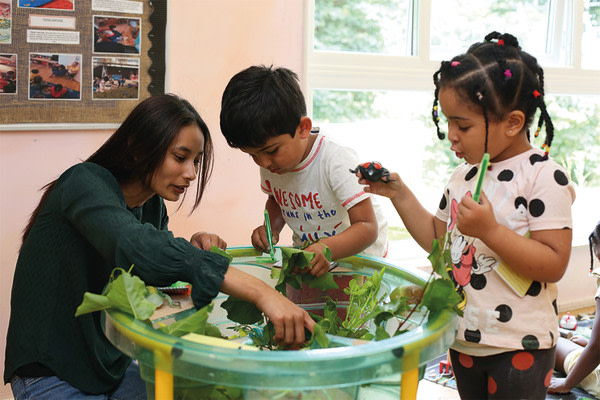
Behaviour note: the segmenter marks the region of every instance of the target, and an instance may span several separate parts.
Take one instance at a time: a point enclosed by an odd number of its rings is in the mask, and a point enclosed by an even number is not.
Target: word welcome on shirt
[[[283,207],[291,207],[292,210],[297,210],[298,208],[307,209],[322,209],[322,205],[319,199],[319,194],[317,193],[310,192],[307,194],[302,194],[294,193],[279,189],[273,187],[273,193],[276,200],[279,205]]]

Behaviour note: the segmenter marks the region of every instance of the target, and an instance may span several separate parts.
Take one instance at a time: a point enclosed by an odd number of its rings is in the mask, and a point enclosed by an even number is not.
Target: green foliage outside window
[[[315,0],[315,19],[314,46],[315,50],[385,53],[389,40],[389,35],[382,20],[395,13],[400,9],[405,13],[408,7],[408,0]],[[568,170],[575,186],[600,186],[600,104],[598,97],[572,96],[553,96],[549,93],[546,98],[548,109],[555,126],[555,134],[550,155]],[[372,91],[330,90],[313,90],[313,119],[317,122],[330,122],[339,123],[390,117],[373,107],[380,93]],[[448,140],[440,141],[436,136],[428,109],[415,118],[421,119],[431,134],[431,143],[427,148],[428,159],[423,160],[423,179],[425,183],[438,187],[444,184],[450,173],[460,161],[449,148]],[[516,5],[543,8],[547,6],[548,0],[493,2],[491,13],[497,16],[514,12]],[[600,27],[600,7],[597,2],[591,2],[587,11],[591,26]],[[399,28],[399,35],[406,35],[406,21],[397,21],[397,25],[405,24]],[[542,135],[532,141],[539,148],[545,133],[542,129]]]

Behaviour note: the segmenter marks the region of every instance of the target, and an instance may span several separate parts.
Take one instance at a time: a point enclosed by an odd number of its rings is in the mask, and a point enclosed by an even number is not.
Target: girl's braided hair
[[[516,38],[506,33],[492,32],[486,36],[484,41],[472,45],[465,54],[458,55],[449,61],[443,61],[439,69],[433,76],[435,87],[432,115],[439,139],[444,139],[445,135],[439,128],[438,99],[440,88],[451,87],[468,103],[480,108],[484,116],[486,128],[485,151],[487,153],[489,122],[503,119],[510,111],[519,110],[524,113],[528,140],[530,140],[529,128],[533,121],[537,108],[541,109],[535,136],[537,136],[544,122],[546,123],[546,137],[543,146],[546,159],[550,150],[554,129],[544,101],[544,72],[534,57],[522,50]]]

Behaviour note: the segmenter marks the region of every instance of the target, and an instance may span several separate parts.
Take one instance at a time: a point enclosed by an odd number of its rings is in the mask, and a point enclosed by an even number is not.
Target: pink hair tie
[[[512,77],[512,73],[511,73],[510,69],[506,69],[504,72],[505,79],[508,79]]]
[[[458,61],[452,61],[451,64],[452,67],[455,67],[461,63]]]

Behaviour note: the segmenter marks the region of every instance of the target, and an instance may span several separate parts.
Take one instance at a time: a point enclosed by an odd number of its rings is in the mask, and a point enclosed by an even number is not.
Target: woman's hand
[[[294,349],[300,347],[305,341],[304,327],[312,332],[315,323],[307,312],[295,304],[273,288],[258,278],[231,266],[227,270],[221,289],[222,292],[246,301],[254,303],[273,323],[275,330],[274,340],[282,346]]]
[[[274,290],[266,290],[256,303],[256,305],[273,323],[275,330],[275,336],[272,338],[281,346],[291,349],[296,349],[302,346],[305,341],[305,327],[312,332],[315,323],[307,312],[295,304],[278,292]]]
[[[226,250],[227,244],[221,237],[216,234],[205,232],[197,232],[190,238],[190,243],[199,248],[203,250],[210,250],[211,246],[216,246],[222,250]]]
[[[264,253],[268,253],[270,252],[268,239],[265,225],[261,225],[255,229],[252,234],[251,238],[251,242],[254,248]],[[278,243],[279,239],[279,233],[273,230],[272,231],[272,236],[273,246]]]

